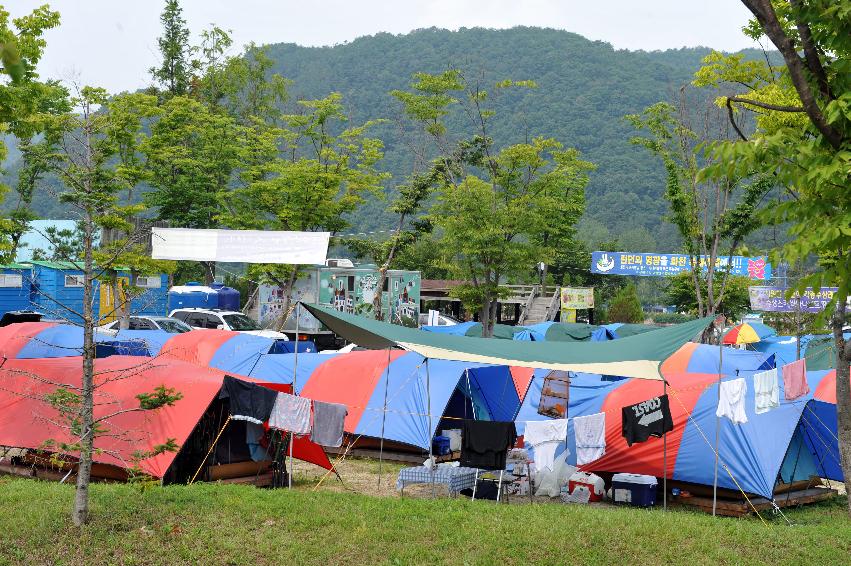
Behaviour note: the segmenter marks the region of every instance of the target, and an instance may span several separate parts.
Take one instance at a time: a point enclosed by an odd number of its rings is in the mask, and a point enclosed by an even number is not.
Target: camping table
[[[433,472],[424,466],[401,468],[395,487],[404,494],[404,487],[411,484],[431,484],[433,480],[435,484],[443,484],[447,486],[450,495],[454,496],[464,489],[473,488],[477,470],[473,468],[441,466],[436,467]]]

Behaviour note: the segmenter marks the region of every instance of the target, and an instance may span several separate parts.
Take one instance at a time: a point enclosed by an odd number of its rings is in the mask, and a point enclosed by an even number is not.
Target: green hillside
[[[667,207],[661,197],[664,177],[661,166],[643,150],[628,144],[632,130],[622,117],[670,96],[693,75],[709,48],[687,49],[648,53],[612,49],[611,45],[559,30],[517,27],[509,30],[463,29],[457,32],[437,29],[420,30],[404,35],[380,34],[333,47],[307,48],[291,44],[270,45],[269,55],[277,61],[276,71],[294,80],[293,95],[314,98],[330,91],[342,92],[355,119],[394,118],[400,110],[388,91],[406,87],[414,71],[437,72],[451,66],[461,68],[469,77],[481,73],[493,80],[506,78],[535,80],[540,88],[503,95],[497,104],[501,121],[495,121],[493,132],[498,144],[521,142],[526,134],[551,136],[579,149],[600,168],[593,173],[587,192],[587,218],[583,224],[594,239],[621,235],[624,244],[645,248],[671,249],[678,244],[673,227],[660,221]],[[410,169],[412,160],[407,148],[399,142],[398,129],[390,123],[380,130],[387,147],[385,166],[398,178]],[[380,230],[388,226],[379,203],[373,203],[362,209],[353,222],[359,229]]]
[[[636,251],[673,250],[678,245],[674,227],[661,221],[667,207],[662,196],[664,178],[661,166],[644,150],[628,143],[632,130],[622,117],[668,97],[689,80],[709,48],[682,49],[659,52],[637,52],[613,49],[611,45],[559,30],[520,27],[507,30],[465,29],[455,32],[437,29],[418,30],[405,35],[379,34],[332,47],[309,48],[285,43],[270,45],[268,54],[275,62],[275,71],[293,80],[292,98],[317,98],[334,91],[341,92],[354,121],[381,118],[390,120],[374,131],[387,144],[384,168],[394,175],[388,186],[400,181],[412,169],[412,155],[401,141],[396,121],[401,109],[388,91],[406,88],[414,71],[438,72],[450,66],[460,68],[469,77],[484,75],[485,82],[507,78],[535,80],[540,88],[503,94],[496,102],[499,118],[492,124],[497,146],[524,140],[525,136],[548,135],[577,148],[599,167],[588,186],[586,218],[582,221],[583,236],[593,244],[619,236],[622,245]],[[352,231],[378,231],[392,227],[384,211],[386,202],[369,202],[352,217]],[[35,206],[42,216],[62,217],[62,208],[50,195],[37,195]],[[14,162],[6,168],[12,178],[16,168]],[[458,126],[464,115],[453,117]]]

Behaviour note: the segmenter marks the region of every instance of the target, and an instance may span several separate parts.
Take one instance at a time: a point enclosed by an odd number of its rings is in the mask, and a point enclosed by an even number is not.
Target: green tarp
[[[685,343],[697,337],[713,320],[709,317],[614,341],[596,342],[526,342],[495,339],[453,336],[426,332],[343,313],[327,307],[305,304],[305,308],[330,330],[340,336],[365,348],[380,349],[397,346],[420,354],[426,357],[471,362],[581,372],[637,378],[660,380],[659,365]]]

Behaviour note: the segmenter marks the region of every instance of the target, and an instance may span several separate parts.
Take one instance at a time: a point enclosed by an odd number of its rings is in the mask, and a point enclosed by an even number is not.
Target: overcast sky
[[[277,0],[183,0],[184,15],[195,38],[200,30],[214,23],[231,31],[237,47],[252,41],[260,44],[286,42],[314,46],[338,44],[378,32],[405,33],[417,28],[436,27],[455,29],[462,27],[510,28],[517,25],[550,27],[574,32],[594,40],[610,42],[615,48],[654,50],[689,46],[706,46],[729,51],[756,46],[740,32],[750,15],[739,0]],[[160,32],[159,16],[164,2],[157,0],[8,0],[3,3],[15,18],[48,1],[62,16],[62,26],[47,33],[48,48],[39,70],[44,78],[74,79],[84,84],[106,87],[111,93],[135,89],[148,85],[147,70],[158,61],[156,39]]]

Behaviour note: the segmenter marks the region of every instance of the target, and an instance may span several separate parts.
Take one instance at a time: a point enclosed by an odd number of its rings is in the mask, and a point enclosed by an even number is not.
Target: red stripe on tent
[[[834,404],[836,404],[836,370],[832,370],[830,373],[826,373],[813,393],[813,398],[822,401]]]
[[[534,376],[534,369],[530,368],[510,366],[509,368],[514,385],[521,403],[521,405],[527,392],[530,384]]]
[[[231,331],[211,329],[207,330],[194,330],[189,332],[177,334],[165,343],[160,352],[160,356],[167,356],[179,360],[197,364],[203,366],[208,366],[213,357],[223,344],[239,334]]]
[[[387,367],[388,353],[382,349],[372,351],[356,351],[345,355],[332,358],[317,367],[301,391],[301,396],[316,400],[344,404],[348,409],[344,427],[345,432],[353,433],[357,426],[377,384]],[[406,351],[394,350],[390,356],[391,362],[404,355]]]
[[[675,352],[661,364],[660,371],[664,377],[669,374],[679,374],[686,373],[688,365],[695,350],[698,346],[698,343],[688,342]]]
[[[21,349],[29,343],[33,338],[46,329],[57,325],[57,323],[49,322],[25,322],[13,324],[0,328],[0,357],[9,358],[15,358]]]
[[[580,467],[585,471],[621,472],[628,469],[631,473],[645,474],[662,477],[664,468],[663,461],[663,439],[652,437],[646,441],[628,446],[622,434],[622,408],[663,394],[662,383],[634,379],[609,393],[603,404],[602,411],[606,413],[606,455],[600,459]],[[667,474],[669,478],[673,475],[676,460],[688,418],[706,387],[717,381],[717,374],[692,374],[667,375],[669,400],[674,429],[667,434]]]

